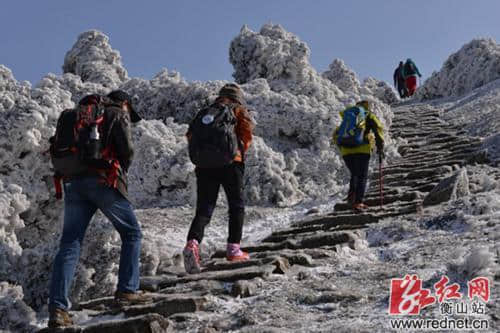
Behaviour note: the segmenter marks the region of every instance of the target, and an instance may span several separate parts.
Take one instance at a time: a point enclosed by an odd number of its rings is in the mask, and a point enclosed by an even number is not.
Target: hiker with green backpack
[[[405,83],[407,90],[407,96],[414,96],[412,95],[416,92],[417,86],[417,76],[422,78],[422,76],[413,60],[409,58],[408,58],[403,66],[402,75],[405,81]]]
[[[71,305],[68,297],[85,233],[91,219],[98,209],[110,220],[120,235],[122,242],[118,275],[118,283],[114,301],[121,305],[141,304],[151,301],[150,297],[137,291],[139,287],[139,263],[142,233],[131,204],[128,199],[127,184],[127,173],[133,158],[133,147],[131,135],[131,124],[142,119],[134,110],[131,97],[124,91],[116,90],[106,96],[90,95],[83,98],[77,107],[63,111],[58,120],[55,134],[50,140],[50,153],[55,173],[56,198],[62,198],[62,187],[64,187],[64,223],[58,252],[54,260],[49,296],[49,319],[48,324],[50,328],[74,325],[68,311]]]
[[[226,257],[227,261],[243,261],[249,259],[249,254],[241,250],[240,245],[244,219],[244,211],[245,205],[243,196],[244,184],[245,154],[251,143],[254,124],[244,104],[242,91],[238,85],[231,83],[223,86],[213,104],[200,110],[190,124],[187,135],[190,160],[196,165],[195,171],[197,182],[197,199],[195,216],[191,224],[187,237],[187,242],[183,252],[185,271],[190,274],[201,272],[200,259],[200,245],[204,236],[204,230],[210,221],[216,205],[219,189],[222,185],[226,195],[229,208],[229,234],[227,240]]]
[[[359,102],[354,106],[349,106],[340,113],[342,120],[341,124],[334,130],[333,141],[339,148],[345,163],[351,174],[350,178],[348,195],[347,200],[352,209],[357,212],[367,209],[368,207],[363,201],[367,183],[370,158],[376,144],[378,154],[381,160],[385,158],[384,153],[384,147],[383,128],[381,122],[370,110],[370,103],[365,100]]]

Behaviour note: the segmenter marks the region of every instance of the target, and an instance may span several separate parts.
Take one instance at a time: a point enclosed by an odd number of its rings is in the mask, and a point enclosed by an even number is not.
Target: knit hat
[[[224,85],[219,92],[219,96],[222,97],[228,97],[232,99],[241,104],[244,104],[244,101],[242,92],[239,86],[233,83],[229,83],[229,84]]]
[[[110,92],[107,96],[107,97],[116,102],[122,102],[126,101],[128,103],[130,114],[130,118],[131,122],[136,123],[143,119],[137,114],[137,113],[133,107],[132,102],[132,98],[129,94],[122,90],[117,90]]]

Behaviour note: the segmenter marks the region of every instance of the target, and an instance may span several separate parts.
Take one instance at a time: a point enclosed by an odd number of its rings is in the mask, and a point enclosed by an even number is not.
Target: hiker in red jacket
[[[408,93],[408,96],[412,96],[415,92],[417,88],[417,74],[419,78],[420,77],[422,76],[414,62],[409,58],[408,58],[405,63],[403,67],[403,75]]]

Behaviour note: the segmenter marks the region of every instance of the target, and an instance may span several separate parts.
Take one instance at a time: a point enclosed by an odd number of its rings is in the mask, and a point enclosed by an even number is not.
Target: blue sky
[[[307,43],[311,50],[310,62],[320,72],[325,71],[334,58],[341,58],[363,78],[369,75],[392,83],[392,73],[399,60],[412,57],[425,77],[438,70],[449,55],[474,38],[490,37],[500,41],[500,0],[424,0],[418,1],[396,0],[302,0],[256,0],[250,1],[228,0],[168,1],[90,0],[82,1],[60,0],[34,1],[19,0],[15,1],[2,1],[0,17],[0,62],[12,70],[17,80],[27,80],[35,84],[48,72],[60,74],[65,54],[72,46],[80,33],[92,29],[100,30],[109,36],[112,47],[120,51],[123,62],[130,76],[150,78],[162,68],[179,71],[188,81],[198,80],[202,81],[219,79],[230,80],[233,69],[228,59],[229,44],[245,23],[256,32],[266,23],[278,23]]]

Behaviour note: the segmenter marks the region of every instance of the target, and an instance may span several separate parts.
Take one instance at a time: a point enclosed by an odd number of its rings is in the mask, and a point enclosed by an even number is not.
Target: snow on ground
[[[8,68],[0,65],[0,211],[4,212],[0,221],[0,276],[2,300],[0,304],[2,311],[14,302],[20,306],[9,308],[9,316],[0,324],[10,329],[26,329],[26,318],[35,325],[34,311],[38,312],[38,325],[44,325],[49,275],[61,227],[62,204],[52,199],[50,163],[45,153],[48,137],[53,134],[58,114],[89,93],[105,93],[119,87],[135,95],[140,113],[147,119],[133,129],[138,154],[130,172],[130,192],[144,231],[142,274],[156,274],[173,265],[179,265],[179,256],[193,215],[194,191],[193,166],[187,157],[184,135],[188,122],[199,107],[209,104],[225,81],[187,82],[177,73],[163,69],[153,79],[129,78],[117,51],[112,49],[106,36],[94,30],[82,34],[64,59],[64,75],[47,74],[34,88],[28,82],[17,82]],[[344,106],[362,98],[374,102],[374,111],[387,127],[391,124],[392,112],[389,106],[396,98],[393,90],[385,83],[369,78],[361,84],[355,73],[337,58],[322,75],[309,64],[310,50],[304,42],[278,25],[266,25],[257,33],[245,26],[231,43],[229,52],[235,79],[242,86],[247,104],[257,125],[255,140],[248,156],[246,180],[247,214],[243,242],[253,242],[301,217],[312,207],[327,213],[345,190],[346,172],[341,159],[329,145],[332,130],[339,121],[338,113]],[[471,194],[449,204],[440,211],[425,211],[424,215],[376,225],[366,231],[366,241],[360,240],[357,251],[344,247],[325,267],[303,268],[303,272],[285,276],[270,283],[262,295],[247,299],[220,300],[220,320],[245,320],[249,327],[281,324],[295,331],[337,329],[353,332],[361,327],[383,332],[387,324],[387,303],[373,305],[372,300],[387,295],[389,287],[377,281],[414,271],[430,282],[444,272],[463,280],[475,272],[487,274],[497,271],[500,233],[498,223],[500,200],[497,173],[492,169],[477,167],[471,176]],[[443,118],[461,125],[471,135],[485,137],[484,146],[492,160],[500,158],[499,147],[498,76],[481,74],[484,69],[496,69],[498,45],[491,41],[472,41],[449,59],[456,71],[447,64],[425,84],[419,96],[426,98],[443,97],[428,104],[444,109]],[[75,301],[111,294],[116,283],[119,238],[104,217],[97,215],[88,231],[71,297]],[[221,195],[203,246],[206,255],[224,244],[227,233],[225,198]],[[335,297],[355,303],[356,313],[345,313],[341,302],[331,302]],[[461,76],[457,74],[462,65],[472,67]],[[470,65],[471,54],[481,61],[477,66]],[[247,304],[252,304],[252,310],[238,313],[238,309],[248,309]],[[276,308],[282,311],[279,316],[273,315]]]
[[[500,226],[498,222],[500,215],[500,173],[495,167],[483,166],[467,166],[470,183],[470,195],[440,206],[426,208],[420,213],[395,219],[386,219],[364,230],[365,239],[360,239],[355,251],[348,246],[339,247],[336,253],[327,251],[323,259],[315,259],[323,264],[317,267],[294,266],[288,274],[267,282],[254,296],[246,298],[236,298],[213,297],[210,318],[202,313],[193,316],[180,326],[188,330],[215,328],[223,330],[233,327],[245,326],[237,332],[265,332],[267,327],[269,331],[298,332],[391,332],[390,320],[395,318],[388,315],[389,285],[390,278],[402,278],[407,274],[416,274],[424,281],[424,288],[432,288],[444,274],[460,285],[462,293],[467,294],[466,282],[473,277],[484,276],[492,280],[492,297],[487,305],[485,317],[480,315],[473,318],[490,320],[493,313],[498,313],[500,301],[498,277],[500,270],[498,259],[500,254]],[[432,305],[419,315],[420,319],[443,319],[439,305]],[[303,218],[307,209],[296,210],[292,219]],[[279,214],[268,217],[277,219],[290,217]],[[484,332],[495,332],[494,328]],[[328,210],[327,205],[319,208]],[[452,315],[456,319],[462,316]],[[496,274],[497,282],[493,282]]]

